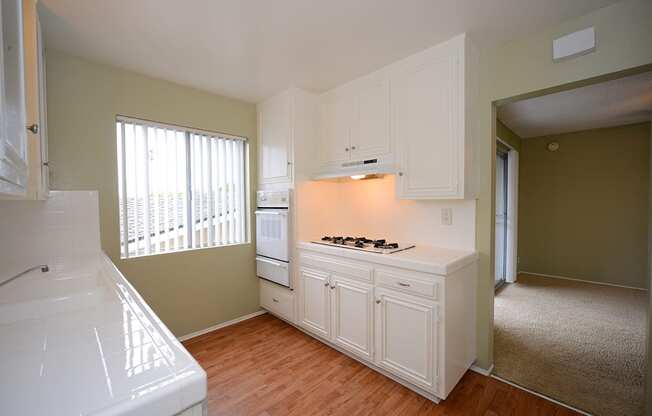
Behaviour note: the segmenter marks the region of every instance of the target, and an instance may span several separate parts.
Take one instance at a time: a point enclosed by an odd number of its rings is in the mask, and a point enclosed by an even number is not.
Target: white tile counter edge
[[[305,250],[362,261],[401,268],[444,276],[448,275],[476,261],[479,257],[477,252],[420,245],[413,248],[389,254],[380,254],[345,248],[334,247],[310,242],[298,242],[297,249]]]

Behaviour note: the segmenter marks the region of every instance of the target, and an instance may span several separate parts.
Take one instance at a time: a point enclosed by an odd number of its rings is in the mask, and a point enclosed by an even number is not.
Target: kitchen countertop
[[[103,252],[97,255],[52,265],[47,273],[36,270],[0,288],[0,415],[164,415],[174,415],[205,400],[207,384],[205,372],[158,318]]]
[[[345,248],[329,246],[310,242],[298,242],[297,248],[363,261],[440,275],[448,275],[477,260],[479,254],[475,251],[469,251],[420,245],[409,249],[389,254],[380,254]]]

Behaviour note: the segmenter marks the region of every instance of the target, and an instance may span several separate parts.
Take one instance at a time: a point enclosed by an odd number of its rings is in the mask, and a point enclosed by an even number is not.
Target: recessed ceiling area
[[[224,95],[255,102],[293,86],[321,92],[466,31],[481,47],[506,41],[617,2],[617,0],[495,0],[489,1],[467,0],[273,0],[202,0],[182,1],[160,0],[41,0],[40,4],[46,47],[177,83]]]
[[[652,120],[652,71],[635,75],[561,92],[515,102],[498,107],[497,112],[498,119],[520,137],[525,138],[559,134],[591,129],[619,126]]]

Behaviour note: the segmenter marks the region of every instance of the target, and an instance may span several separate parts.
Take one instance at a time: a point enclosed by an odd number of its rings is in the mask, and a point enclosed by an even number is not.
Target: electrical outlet
[[[452,225],[453,221],[453,217],[452,208],[442,208],[441,213],[441,224],[444,225]]]

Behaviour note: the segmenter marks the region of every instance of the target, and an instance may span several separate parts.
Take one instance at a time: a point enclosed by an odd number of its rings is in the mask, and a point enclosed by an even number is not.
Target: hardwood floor
[[[269,314],[254,318],[189,340],[184,345],[208,373],[208,415],[300,415],[475,415],[490,416],[503,415],[574,415],[578,414],[567,409],[494,379],[469,371],[446,400],[437,405],[384,376],[333,349]]]

